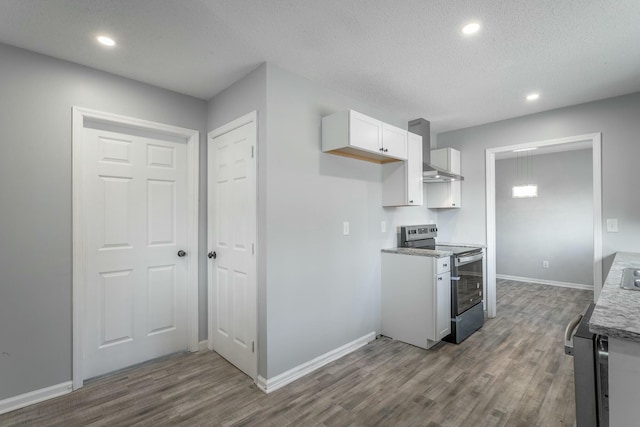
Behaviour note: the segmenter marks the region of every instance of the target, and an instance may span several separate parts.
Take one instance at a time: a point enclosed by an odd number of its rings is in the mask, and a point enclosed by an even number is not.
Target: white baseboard
[[[522,282],[526,282],[563,287],[585,290],[593,290],[593,286],[591,285],[582,284],[566,282],[552,281],[548,280],[515,276],[496,274],[496,278],[499,279],[510,280]]]
[[[2,414],[15,410],[56,397],[70,393],[72,390],[72,381],[62,383],[19,395],[0,401],[0,414]]]
[[[208,340],[203,340],[198,343],[198,351],[204,350],[208,349]]]
[[[278,389],[318,369],[323,366],[344,356],[360,348],[370,342],[374,340],[376,336],[376,332],[372,332],[366,335],[304,363],[272,378],[268,379],[258,376],[256,383],[258,387],[265,393],[269,393]]]

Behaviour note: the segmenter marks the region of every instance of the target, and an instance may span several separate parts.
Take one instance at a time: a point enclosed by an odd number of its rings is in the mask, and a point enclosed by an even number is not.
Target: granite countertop
[[[389,249],[382,249],[382,253],[389,253],[418,256],[433,257],[439,258],[442,257],[449,257],[453,255],[453,252],[447,251],[443,251],[427,249],[405,248],[391,248]]]
[[[620,285],[624,268],[635,267],[640,268],[640,253],[618,252],[615,256],[613,264],[606,279],[595,307],[589,324],[589,328],[591,332],[616,338],[640,342],[640,291],[622,289]]]
[[[388,249],[382,249],[382,252],[388,253],[392,253],[408,255],[420,256],[433,257],[449,257],[455,254],[451,251],[435,250],[428,249],[408,248],[390,248]],[[486,245],[482,244],[454,243],[442,243],[438,242],[437,245],[440,246],[465,247],[476,248],[486,248]]]
[[[445,243],[438,242],[437,245],[440,246],[453,246],[460,247],[481,248],[487,248],[486,244],[476,243],[455,243],[443,242]]]

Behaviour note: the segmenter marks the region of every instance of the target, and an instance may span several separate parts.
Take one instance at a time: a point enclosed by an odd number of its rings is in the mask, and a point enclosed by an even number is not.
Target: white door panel
[[[167,354],[187,349],[186,291],[187,283],[187,260],[176,255],[178,250],[187,248],[187,172],[186,143],[171,142],[110,131],[85,128],[83,142],[84,198],[86,246],[85,251],[86,271],[84,360],[85,364],[84,378],[88,378]]]
[[[257,360],[254,346],[256,334],[256,282],[254,249],[256,232],[256,164],[254,156],[256,137],[256,124],[252,121],[218,136],[210,138],[208,146],[209,160],[209,250],[216,253],[216,258],[210,260],[209,268],[211,320],[210,329],[210,347],[250,376],[255,379],[257,374]]]

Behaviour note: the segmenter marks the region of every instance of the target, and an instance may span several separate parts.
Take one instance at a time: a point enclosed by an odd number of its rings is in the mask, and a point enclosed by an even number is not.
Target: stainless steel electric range
[[[444,245],[436,245],[437,229],[435,224],[407,226],[401,226],[398,241],[398,247],[451,252],[451,311],[452,315],[451,334],[443,340],[458,344],[468,337],[474,332],[483,326],[484,322],[483,299],[484,277],[483,270],[483,250],[479,247]]]

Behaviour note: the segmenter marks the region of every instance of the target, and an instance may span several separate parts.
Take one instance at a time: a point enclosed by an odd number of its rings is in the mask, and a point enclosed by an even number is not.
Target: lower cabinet
[[[382,252],[381,329],[381,334],[425,349],[431,348],[450,333],[451,321],[450,257],[439,258],[424,256]]]
[[[435,341],[439,341],[451,333],[451,274],[447,271],[446,273],[438,274],[437,277],[434,291],[435,305],[434,303],[435,319],[435,328],[433,331],[433,336],[429,338]]]

